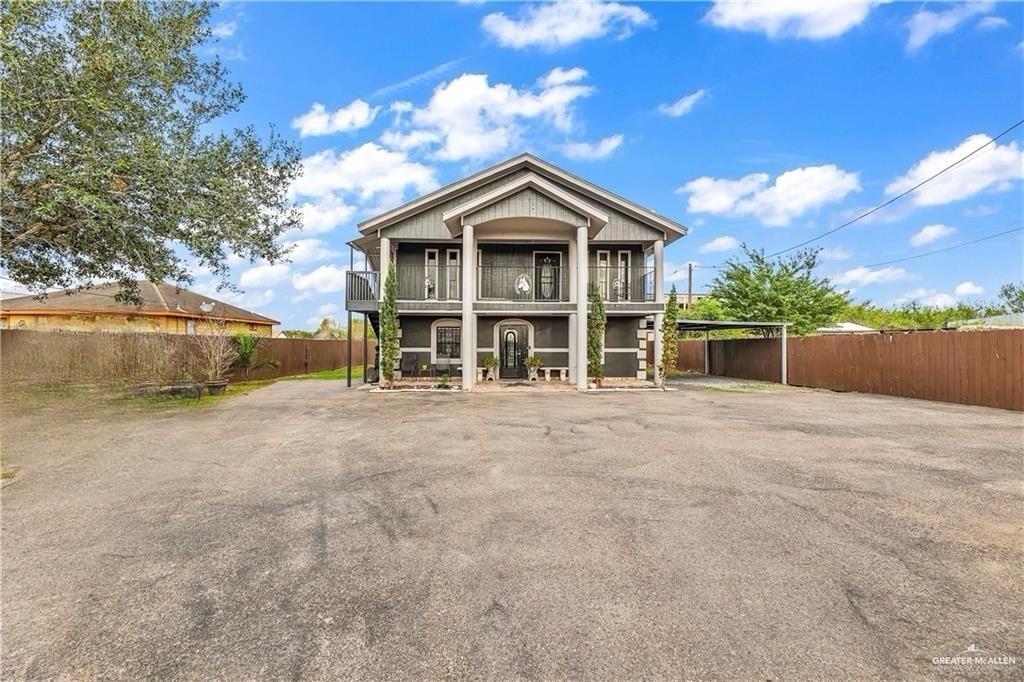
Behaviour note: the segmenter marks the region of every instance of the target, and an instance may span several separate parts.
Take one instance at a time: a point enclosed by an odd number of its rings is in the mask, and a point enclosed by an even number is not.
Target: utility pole
[[[348,309],[347,314],[347,326],[346,330],[347,344],[347,363],[346,384],[349,389],[352,385],[352,310]],[[354,267],[354,249],[350,244],[350,265],[349,270],[345,275],[348,280]],[[348,294],[347,289],[347,281],[346,284],[346,299]],[[348,307],[346,300],[346,309]]]
[[[688,278],[687,301],[687,308],[688,310],[692,308],[692,299],[693,277],[693,262],[688,263]]]

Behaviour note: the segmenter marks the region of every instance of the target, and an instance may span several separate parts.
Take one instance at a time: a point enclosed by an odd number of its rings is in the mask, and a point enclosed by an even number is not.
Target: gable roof
[[[49,293],[46,298],[39,299],[30,295],[0,300],[0,313],[17,312],[43,314],[94,314],[98,313],[166,316],[195,318],[200,317],[210,317],[232,321],[275,325],[280,323],[276,320],[166,283],[157,284],[144,280],[138,280],[142,306],[119,302],[114,298],[120,287],[117,283],[104,284],[79,290],[70,289]],[[203,306],[209,307],[212,302],[212,310],[204,310]]]
[[[608,215],[589,203],[579,199],[550,182],[533,173],[529,173],[520,178],[497,188],[489,193],[466,202],[443,213],[442,219],[454,236],[462,232],[462,219],[484,208],[529,188],[537,191],[577,214],[587,219],[593,233],[606,225],[609,220]]]
[[[529,153],[524,153],[481,171],[371,218],[359,223],[358,228],[363,235],[369,235],[385,227],[500,177],[524,168],[531,170],[543,178],[568,186],[594,200],[612,207],[650,226],[665,232],[666,238],[671,239],[685,235],[688,230],[685,226],[578,177]]]

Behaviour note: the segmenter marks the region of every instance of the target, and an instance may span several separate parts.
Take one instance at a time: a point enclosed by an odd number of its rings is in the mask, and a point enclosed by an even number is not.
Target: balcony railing
[[[346,276],[346,299],[348,303],[364,304],[378,300],[379,286],[379,273],[374,271],[349,271]],[[353,309],[353,305],[348,305],[348,309]]]
[[[460,266],[448,265],[415,265],[396,267],[399,300],[422,301],[436,300],[441,301],[454,301],[461,300],[461,284],[462,270]]]
[[[482,300],[493,300],[535,302],[562,302],[569,301],[568,268],[544,264],[535,266],[479,266],[478,271],[478,298]]]
[[[633,268],[609,266],[596,266],[589,269],[589,279],[590,287],[597,290],[604,301],[613,302],[648,302],[654,300],[654,268]]]

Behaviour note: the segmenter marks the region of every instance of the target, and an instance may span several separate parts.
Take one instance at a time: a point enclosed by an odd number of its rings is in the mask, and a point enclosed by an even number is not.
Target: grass
[[[175,407],[189,409],[209,406],[230,398],[239,396],[280,381],[309,380],[338,380],[345,381],[347,376],[347,367],[300,375],[295,375],[271,379],[254,380],[229,383],[224,393],[212,396],[206,393],[198,398],[191,396],[151,396],[131,397],[124,399],[139,405],[158,409],[171,408]],[[354,380],[362,378],[362,366],[353,368],[352,376]]]

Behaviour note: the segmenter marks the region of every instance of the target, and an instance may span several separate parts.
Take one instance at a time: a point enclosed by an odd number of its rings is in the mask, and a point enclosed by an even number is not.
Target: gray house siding
[[[610,317],[607,322],[605,333],[605,349],[614,349],[604,353],[605,377],[621,377],[636,378],[639,370],[641,357],[638,352],[641,348],[641,340],[637,337],[641,321],[645,318],[637,317]]]
[[[532,172],[526,169],[520,169],[463,194],[452,198],[382,229],[380,235],[395,239],[414,239],[443,240],[451,238],[451,233],[441,220],[444,212],[490,192]],[[604,203],[563,184],[555,178],[543,176],[577,198],[598,208],[609,216],[609,222],[593,240],[600,242],[647,242],[664,237],[662,230],[648,226]]]
[[[528,216],[556,220],[578,226],[587,224],[587,218],[571,210],[531,187],[526,187],[518,192],[468,215],[464,219],[465,223],[476,225],[493,220]]]

